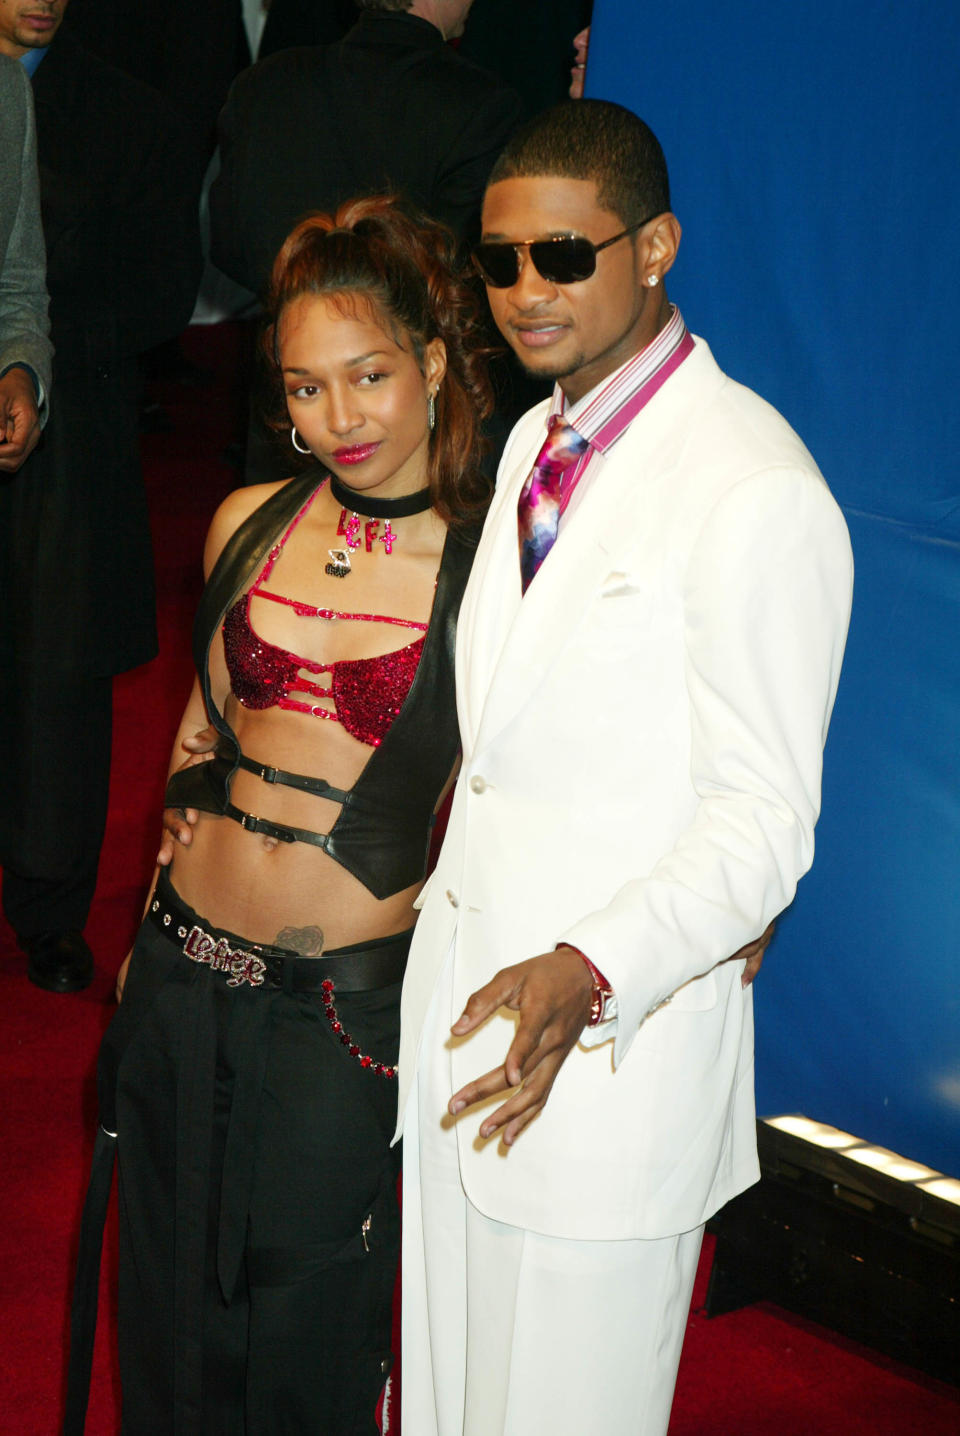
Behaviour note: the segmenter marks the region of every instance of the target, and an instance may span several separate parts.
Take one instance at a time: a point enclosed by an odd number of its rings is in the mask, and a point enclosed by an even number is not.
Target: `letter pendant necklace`
[[[352,571],[351,554],[363,546],[367,553],[373,553],[375,543],[381,543],[387,556],[392,554],[398,536],[390,521],[422,513],[431,507],[432,499],[429,487],[396,499],[378,499],[350,489],[331,474],[330,487],[333,498],[342,505],[337,531],[338,536],[344,537],[344,547],[328,549],[331,562],[325,566],[325,574],[342,579]],[[383,530],[378,532],[382,520]]]

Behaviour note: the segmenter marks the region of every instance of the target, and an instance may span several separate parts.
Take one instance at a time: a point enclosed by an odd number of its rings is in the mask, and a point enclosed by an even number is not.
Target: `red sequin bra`
[[[423,648],[423,636],[402,648],[377,657],[343,660],[324,664],[271,644],[255,633],[250,621],[250,600],[255,596],[288,606],[300,617],[389,624],[427,632],[427,623],[376,614],[342,612],[315,607],[263,589],[286,542],[314,500],[318,488],[303,505],[268,556],[264,566],[251,588],[226,612],[222,626],[226,660],[232,692],[243,706],[256,710],[278,707],[341,723],[348,733],[366,745],[378,748],[400,710],[414,678]],[[333,700],[333,709],[292,696],[296,693]],[[322,687],[306,678],[301,670],[314,675],[330,674],[330,687]]]

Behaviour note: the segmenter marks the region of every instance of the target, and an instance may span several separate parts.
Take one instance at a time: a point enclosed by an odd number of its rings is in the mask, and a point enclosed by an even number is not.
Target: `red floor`
[[[175,423],[173,433],[146,438],[144,448],[152,503],[160,598],[161,658],[116,681],[115,742],[110,814],[97,895],[86,934],[99,959],[96,980],[87,992],[70,997],[48,995],[31,986],[9,930],[0,923],[0,1007],[2,1018],[0,1135],[5,1153],[0,1261],[0,1433],[16,1436],[52,1436],[59,1424],[69,1283],[86,1166],[94,1123],[93,1065],[99,1037],[110,1015],[112,979],[132,939],[156,847],[162,786],[172,733],[191,681],[187,638],[198,587],[200,549],[207,519],[237,477],[221,456],[237,429],[236,334],[224,328],[190,332],[187,349],[218,375],[211,387],[192,389],[169,387],[164,395]],[[710,1247],[705,1247],[679,1380],[670,1436],[846,1436],[852,1432],[878,1436],[956,1436],[960,1431],[960,1393],[765,1304],[708,1321],[698,1310],[704,1298]],[[118,1393],[113,1356],[112,1236],[108,1239],[88,1436],[112,1436],[118,1429]]]

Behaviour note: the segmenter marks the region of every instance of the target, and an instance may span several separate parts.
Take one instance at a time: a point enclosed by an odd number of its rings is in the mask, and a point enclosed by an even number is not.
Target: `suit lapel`
[[[457,682],[461,727],[466,752],[487,743],[510,722],[545,678],[631,534],[641,532],[649,493],[649,475],[667,473],[680,448],[695,406],[722,377],[706,345],[697,340],[697,348],[637,418],[605,460],[602,473],[594,477],[574,513],[561,526],[559,538],[521,602],[516,510],[519,493],[542,441],[547,405],[541,406],[539,423],[533,417],[522,456],[502,478],[487,522],[464,603],[457,649]]]
[[[458,685],[461,725],[466,747],[480,746],[504,728],[537,688],[582,617],[591,598],[611,566],[613,551],[622,546],[624,522],[632,523],[643,492],[643,465],[634,448],[630,454],[621,443],[607,461],[602,476],[588,489],[575,513],[562,526],[557,542],[521,601],[516,509],[517,500],[536,451],[528,452],[509,476],[500,501],[490,515],[475,565],[458,646]]]

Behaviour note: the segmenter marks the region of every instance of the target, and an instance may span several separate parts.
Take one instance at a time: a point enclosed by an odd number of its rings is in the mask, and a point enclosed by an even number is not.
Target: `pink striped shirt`
[[[555,389],[549,414],[560,413],[588,443],[589,447],[565,477],[560,511],[562,518],[596,454],[605,456],[640,412],[695,347],[677,306],[672,306],[671,318],[651,343],[623,364],[597,386],[568,408],[564,394],[558,384]],[[599,467],[593,462],[594,476]]]

